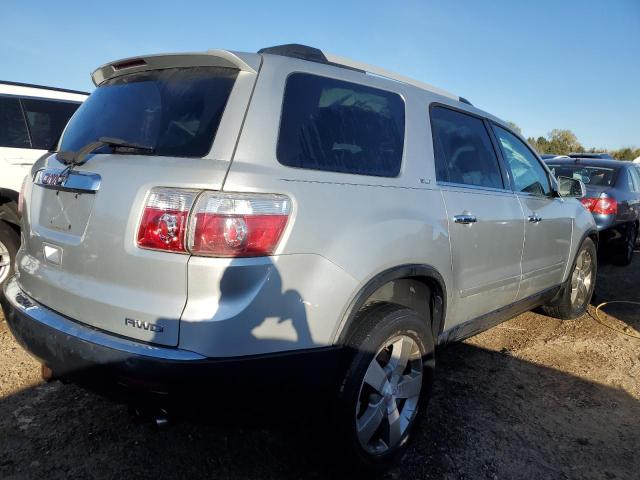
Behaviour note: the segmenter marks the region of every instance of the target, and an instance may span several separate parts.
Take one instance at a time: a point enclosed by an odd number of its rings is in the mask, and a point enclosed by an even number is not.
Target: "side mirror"
[[[558,192],[559,196],[566,198],[584,198],[586,195],[586,188],[583,182],[579,180],[573,178],[565,177],[559,176],[561,177],[557,177],[558,185]]]

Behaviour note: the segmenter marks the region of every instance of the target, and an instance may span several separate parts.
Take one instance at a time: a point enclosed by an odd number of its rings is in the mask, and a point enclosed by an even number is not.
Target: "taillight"
[[[163,188],[153,188],[149,194],[137,233],[137,243],[141,248],[177,252],[188,253],[185,247],[186,230],[188,225],[188,216],[194,201],[199,192],[194,190]]]
[[[207,192],[169,188],[153,188],[149,194],[138,230],[137,243],[141,248],[219,257],[246,257],[272,255],[286,226],[290,210],[290,199],[284,195]]]
[[[188,249],[195,255],[223,257],[246,257],[271,255],[275,250],[286,225],[290,210],[290,200],[287,196],[271,194],[252,194],[213,192],[206,192],[200,196],[194,209],[190,222]]]
[[[616,214],[618,209],[617,202],[614,198],[604,197],[599,198],[582,198],[581,201],[584,206],[593,213],[598,214]]]
[[[29,175],[27,175],[23,180],[19,194],[17,207],[18,215],[22,215],[24,207],[24,198],[26,186],[29,179]]]
[[[594,198],[582,198],[580,200],[583,205],[587,210],[592,211],[598,199]]]

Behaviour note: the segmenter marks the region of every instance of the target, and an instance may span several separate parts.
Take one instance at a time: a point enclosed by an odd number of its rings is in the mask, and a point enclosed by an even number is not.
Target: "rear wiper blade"
[[[153,147],[146,145],[128,141],[121,139],[109,137],[101,137],[97,140],[86,145],[76,152],[72,151],[61,151],[57,153],[57,158],[65,164],[71,167],[81,165],[85,163],[89,154],[101,147],[106,146],[110,146],[114,148],[123,148],[129,150],[145,151],[151,153],[155,150]]]
[[[133,150],[152,152],[154,151],[154,147],[147,145],[128,141],[121,139],[109,137],[100,137],[99,140],[109,146],[116,148],[121,148]]]

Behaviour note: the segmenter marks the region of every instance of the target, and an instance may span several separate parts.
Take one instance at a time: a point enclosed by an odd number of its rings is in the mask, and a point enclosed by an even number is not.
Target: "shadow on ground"
[[[497,352],[462,343],[440,350],[439,377],[429,413],[417,436],[416,442],[391,477],[406,478],[633,478],[638,468],[640,402],[621,390],[603,386]],[[235,478],[340,478],[340,467],[327,458],[314,454],[316,433],[309,427],[271,429],[224,427],[183,421],[160,430],[150,424],[137,424],[128,416],[126,408],[95,396],[73,386],[54,383],[35,387],[0,400],[0,477],[5,478]]]
[[[468,341],[439,349],[437,381],[429,411],[400,467],[385,475],[390,478],[413,479],[567,479],[636,479],[640,470],[640,361],[638,341],[602,327],[587,315],[573,322],[562,322],[529,312]],[[247,427],[240,414],[223,409],[212,412],[219,420],[215,424],[187,420],[159,429],[149,423],[135,423],[125,408],[71,385],[57,383],[36,385],[25,389],[34,378],[37,364],[26,359],[6,331],[6,324],[0,323],[0,366],[1,392],[16,392],[0,398],[0,479],[61,478],[125,479],[132,478],[288,479],[347,478],[338,464],[319,447],[317,427],[285,424],[277,428]],[[630,267],[623,268],[601,264],[595,300],[640,300],[640,258]],[[631,316],[617,320],[629,326]],[[234,394],[221,388],[221,397]],[[324,442],[331,444],[331,433]]]

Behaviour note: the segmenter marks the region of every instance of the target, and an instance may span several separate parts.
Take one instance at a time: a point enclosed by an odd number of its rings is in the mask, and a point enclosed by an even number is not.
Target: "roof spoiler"
[[[213,49],[205,52],[151,55],[127,58],[106,64],[95,70],[91,75],[93,82],[96,86],[111,78],[126,74],[159,69],[201,66],[232,68],[256,74],[261,64],[261,57],[256,54],[249,54],[224,50]]]

